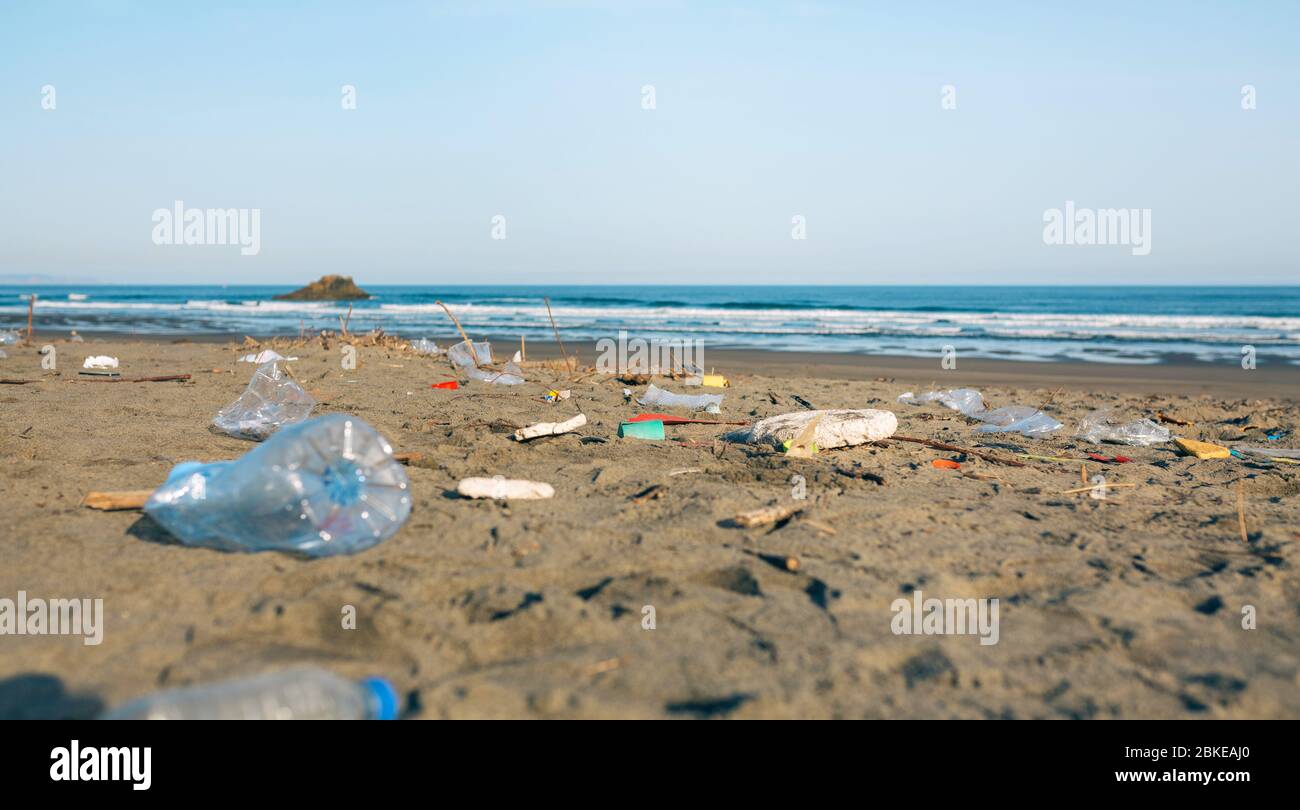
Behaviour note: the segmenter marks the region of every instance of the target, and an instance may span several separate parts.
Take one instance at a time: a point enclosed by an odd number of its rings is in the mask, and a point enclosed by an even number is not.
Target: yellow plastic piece
[[[1206,442],[1176,437],[1175,442],[1183,451],[1200,459],[1231,458],[1231,453],[1228,448]]]

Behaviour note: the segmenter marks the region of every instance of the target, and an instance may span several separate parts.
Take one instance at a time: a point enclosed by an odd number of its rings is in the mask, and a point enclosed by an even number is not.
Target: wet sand
[[[152,488],[177,461],[237,458],[252,445],[208,430],[212,415],[242,392],[252,371],[234,342],[109,339],[77,345],[50,338],[59,353],[59,373],[42,372],[36,347],[6,347],[0,376],[41,382],[0,386],[1,596],[103,598],[105,628],[98,647],[67,636],[0,636],[0,717],[84,716],[152,690],[311,662],[350,676],[385,675],[407,696],[414,717],[808,717],[1133,718],[1300,717],[1300,467],[1179,456],[1172,448],[1093,447],[1071,437],[1081,416],[1102,404],[1154,419],[1157,411],[1194,423],[1177,433],[1219,443],[1298,447],[1294,433],[1269,443],[1260,434],[1293,430],[1300,419],[1300,369],[1218,367],[1190,362],[1138,367],[959,360],[954,371],[934,360],[708,350],[705,363],[731,378],[719,419],[748,420],[815,407],[882,407],[898,414],[899,432],[1011,457],[1017,451],[1072,459],[1010,466],[902,441],[830,451],[804,461],[753,446],[718,442],[722,427],[671,426],[665,443],[617,439],[617,422],[641,409],[623,398],[624,383],[529,365],[527,384],[507,389],[469,381],[458,391],[431,390],[428,384],[454,376],[446,363],[394,349],[360,346],[356,370],[342,370],[338,345],[297,347],[291,370],[327,411],[356,414],[421,461],[408,468],[416,509],[392,539],[356,556],[310,561],[279,554],[233,554],[179,545],[139,512],[101,513],[78,505],[87,491]],[[932,387],[979,387],[990,405],[1041,404],[1066,427],[1047,439],[979,435],[970,420],[939,406],[903,406],[896,397]],[[975,635],[896,635],[890,604],[918,590],[927,598],[999,598],[999,643],[983,646]],[[557,489],[554,500],[507,503],[461,501],[452,494],[459,478],[495,474],[546,481]],[[75,381],[84,355],[118,355],[128,376],[190,373],[189,382],[104,384]],[[513,428],[580,413],[591,421],[577,434],[515,444]],[[736,528],[732,516],[767,504],[804,506],[804,513],[778,527]],[[1082,474],[1116,485],[1103,500],[1078,492]],[[573,398],[553,405],[539,398],[548,387],[570,388]],[[1124,454],[1132,464],[1099,464],[1085,453]],[[554,355],[556,346],[529,344],[530,361]],[[590,344],[566,347],[590,364],[596,356]],[[346,606],[356,608],[356,629],[343,629]],[[677,392],[698,391],[661,378],[656,384]],[[959,470],[934,468],[934,459],[958,460]],[[654,607],[655,628],[643,629],[645,607]],[[1256,629],[1242,628],[1246,608],[1253,608]],[[637,500],[657,484],[662,497]]]

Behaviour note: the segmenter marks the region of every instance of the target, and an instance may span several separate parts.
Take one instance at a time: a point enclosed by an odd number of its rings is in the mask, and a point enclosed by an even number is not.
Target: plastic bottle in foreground
[[[297,668],[236,680],[164,691],[131,702],[101,717],[106,720],[325,720],[397,719],[398,699],[395,690],[386,680],[375,678],[354,682],[317,668]]]
[[[409,517],[411,506],[408,479],[387,441],[369,425],[354,416],[334,413],[286,427],[236,461],[178,464],[145,504],[144,511],[185,544],[240,551],[278,550],[316,556],[354,553],[370,547],[393,535]]]

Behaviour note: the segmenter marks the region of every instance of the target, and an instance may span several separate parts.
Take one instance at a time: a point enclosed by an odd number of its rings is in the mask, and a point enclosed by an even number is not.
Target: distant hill
[[[294,292],[273,296],[277,300],[303,300],[310,301],[333,300],[350,300],[369,299],[370,295],[356,285],[351,277],[335,275],[327,275],[314,282]]]

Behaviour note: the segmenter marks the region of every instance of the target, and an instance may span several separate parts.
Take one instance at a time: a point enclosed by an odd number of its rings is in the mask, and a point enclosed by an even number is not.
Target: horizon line
[[[1076,283],[1038,283],[1030,284],[996,283],[958,284],[942,283],[890,284],[871,283],[853,284],[811,282],[794,284],[736,283],[711,283],[693,282],[648,284],[636,283],[550,284],[526,283],[495,283],[491,284],[366,282],[373,287],[505,288],[511,287],[562,288],[610,288],[629,287],[652,288],[696,287],[780,288],[796,289],[812,287],[831,288],[1052,288],[1099,288],[1228,289],[1251,288],[1300,288],[1300,284],[1249,282],[1226,284],[1147,283],[1080,284]],[[10,281],[0,278],[0,287],[172,287],[176,288],[199,287],[235,287],[239,288],[262,287],[268,288],[285,287],[293,288],[304,286],[295,282],[261,283],[192,283],[184,284],[135,282],[26,282]]]

